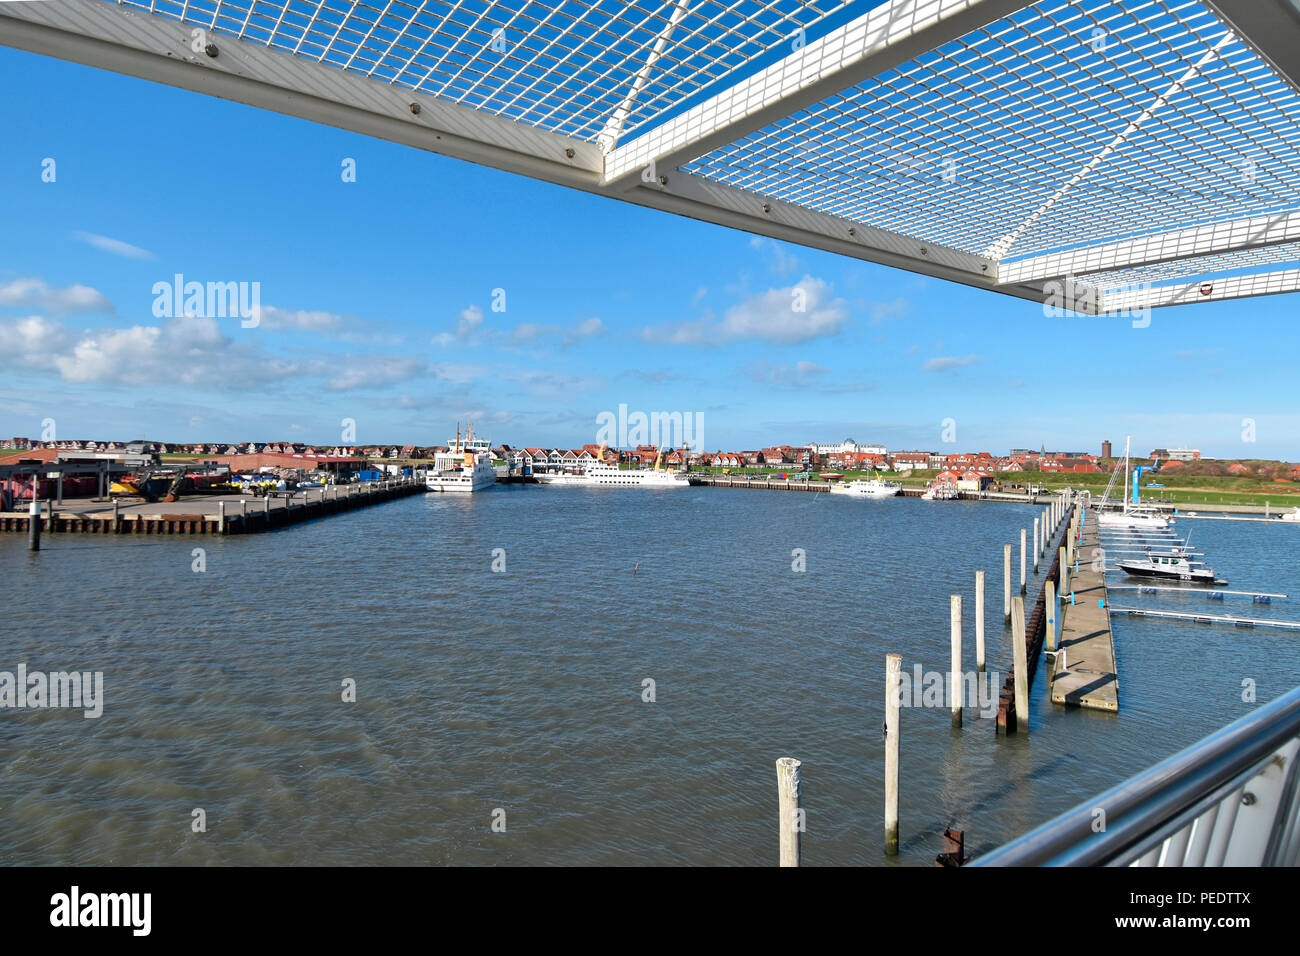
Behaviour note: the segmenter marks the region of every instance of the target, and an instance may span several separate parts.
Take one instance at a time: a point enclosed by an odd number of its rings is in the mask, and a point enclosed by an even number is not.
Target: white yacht
[[[1174,523],[1173,519],[1148,507],[1143,507],[1138,504],[1139,490],[1135,481],[1131,502],[1129,488],[1129,463],[1131,436],[1126,436],[1125,454],[1122,464],[1117,463],[1097,511],[1098,527],[1104,529],[1129,529],[1148,530],[1168,528]],[[1105,510],[1112,488],[1121,468],[1124,474],[1122,510]]]
[[[495,484],[497,476],[490,448],[490,443],[483,439],[473,440],[471,425],[467,439],[462,443],[458,426],[456,441],[449,443],[449,450],[436,452],[433,467],[426,474],[426,491],[433,492],[471,493]]]
[[[841,484],[832,484],[829,489],[831,493],[856,497],[870,497],[874,498],[895,496],[901,494],[901,485],[875,477],[869,480],[856,480]]]

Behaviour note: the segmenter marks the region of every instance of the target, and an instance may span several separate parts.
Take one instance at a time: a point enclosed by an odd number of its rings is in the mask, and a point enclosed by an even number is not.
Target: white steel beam
[[[595,186],[599,178],[603,158],[597,146],[415,93],[367,77],[212,31],[207,34],[216,49],[216,56],[192,50],[194,26],[101,0],[56,0],[52,2],[0,3],[0,44],[170,85],[578,188]]]
[[[1300,291],[1300,268],[1187,283],[1119,290],[1105,294],[1102,300],[1102,311],[1128,313],[1142,310]]]
[[[1300,240],[1300,211],[1228,221],[1036,256],[998,264],[999,282],[1020,283],[1152,265],[1182,259],[1269,246]]]
[[[665,172],[839,92],[1030,5],[1024,0],[891,0],[826,35],[809,42],[778,61],[607,154],[604,180],[617,188],[629,188],[652,163],[657,172]]]

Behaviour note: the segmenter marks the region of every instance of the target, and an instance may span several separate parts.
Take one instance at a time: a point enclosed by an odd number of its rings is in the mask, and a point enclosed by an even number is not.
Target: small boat
[[[922,500],[932,501],[937,500],[956,500],[960,498],[960,492],[953,484],[932,482],[926,488],[921,496]]]
[[[1152,553],[1137,558],[1118,561],[1119,568],[1130,576],[1172,579],[1194,584],[1213,585],[1226,585],[1228,581],[1216,579],[1213,570],[1197,562],[1192,562],[1184,555],[1174,552]]]
[[[1300,506],[1291,511],[1281,515],[1281,520],[1291,522],[1300,522]]]

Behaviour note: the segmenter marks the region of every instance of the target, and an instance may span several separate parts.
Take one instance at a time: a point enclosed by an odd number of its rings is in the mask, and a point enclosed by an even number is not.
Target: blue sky
[[[595,440],[598,414],[619,408],[703,413],[705,447],[731,449],[850,437],[901,448],[1004,451],[1019,446],[1096,450],[1132,432],[1136,449],[1189,444],[1215,456],[1300,458],[1294,378],[1296,295],[1161,310],[1140,330],[1123,318],[1046,318],[1034,304],[674,217],[199,95],[0,48],[0,179],[4,184],[0,234],[0,435],[39,436],[48,417],[63,438],[340,441],[342,419],[355,419],[358,442],[437,443],[470,419],[485,438],[515,445],[575,445]],[[262,322],[250,330],[235,319],[156,318],[153,287],[178,273],[188,280],[260,283]],[[793,287],[806,291],[807,312],[789,309]],[[342,182],[343,159],[356,159],[357,182]],[[42,182],[42,159],[56,161],[56,182]],[[956,421],[956,444],[942,443],[943,421]],[[1243,418],[1254,420],[1255,443],[1243,442]],[[494,289],[505,290],[505,312],[492,311]]]

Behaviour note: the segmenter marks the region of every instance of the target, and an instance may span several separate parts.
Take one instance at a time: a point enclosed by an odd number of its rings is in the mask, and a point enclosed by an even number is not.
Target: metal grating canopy
[[[498,3],[475,0],[369,3],[298,0],[119,0],[122,4],[215,30],[559,133],[591,141],[603,133],[627,136],[695,93],[743,68],[801,28],[806,29],[847,4],[844,0],[765,0],[743,4],[703,0],[613,2],[609,0]],[[609,126],[617,112],[620,123]]]
[[[1050,2],[1035,5],[688,164],[687,171],[743,188],[995,259],[1011,259],[1159,230],[1300,207],[1300,98],[1202,2],[1101,4]]]
[[[1300,0],[706,0],[55,0],[43,3],[0,3],[0,43],[152,79],[683,215],[1034,300],[1049,300],[1064,285],[1087,292],[1086,312],[1153,307],[1300,290]]]

